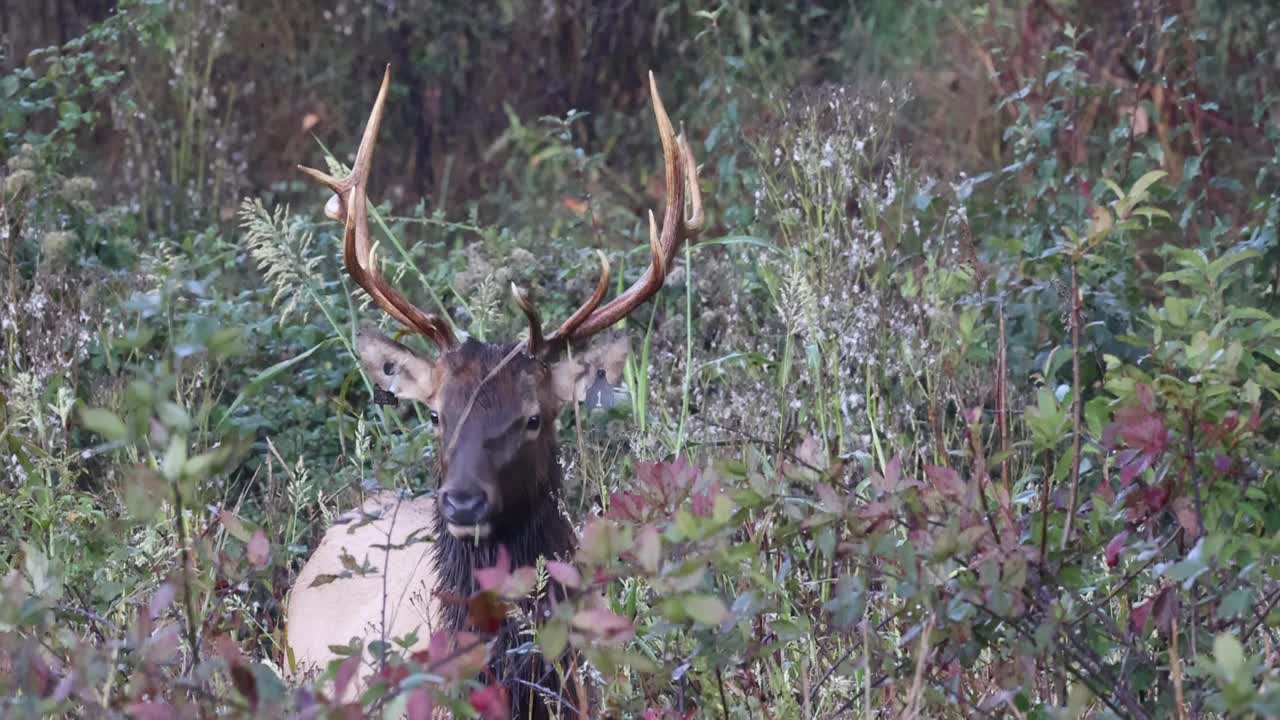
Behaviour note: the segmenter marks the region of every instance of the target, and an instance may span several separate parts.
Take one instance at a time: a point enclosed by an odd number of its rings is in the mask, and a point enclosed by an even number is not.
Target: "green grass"
[[[1021,4],[876,3],[842,12],[779,4],[630,9],[611,19],[595,9],[564,21],[575,43],[613,26],[614,49],[542,96],[591,90],[589,112],[552,105],[505,84],[500,60],[543,48],[544,21],[514,6],[495,18],[461,16],[431,2],[410,4],[418,16],[336,17],[308,46],[282,34],[296,69],[241,46],[276,10],[207,13],[132,1],[77,41],[0,74],[0,228],[0,527],[0,716],[285,716],[301,702],[283,678],[282,603],[299,567],[333,517],[357,504],[363,482],[428,490],[433,446],[423,413],[375,407],[352,345],[361,322],[387,323],[343,273],[338,226],[319,220],[324,197],[287,172],[295,145],[246,98],[226,93],[249,72],[288,117],[324,110],[323,145],[305,137],[305,157],[338,164],[367,111],[362,49],[409,47],[380,149],[373,216],[384,275],[462,330],[491,341],[518,337],[524,321],[506,299],[510,282],[534,289],[545,318],[563,317],[592,287],[596,247],[609,255],[619,293],[649,257],[643,218],[661,162],[634,64],[656,65],[670,112],[691,131],[709,214],[707,232],[673,263],[681,278],[621,325],[633,344],[623,375],[629,401],[605,413],[566,409],[560,443],[583,550],[573,562],[588,584],[536,636],[580,648],[604,681],[600,699],[620,717],[1177,717],[1179,704],[1206,717],[1274,716],[1280,704],[1269,648],[1277,642],[1280,354],[1275,285],[1280,157],[1266,29],[1278,20],[1269,8],[1140,6],[1175,19],[1152,27],[1120,12],[1102,24],[1091,2],[1062,7],[1070,26]],[[1199,115],[1137,97],[1151,127],[1135,132],[1133,87],[1099,76],[1091,49],[1112,42],[1146,73],[1159,61],[1172,98],[1196,93]],[[424,687],[469,717],[475,681],[445,682],[414,661],[405,679],[361,699],[366,716],[391,716]],[[138,170],[116,173],[97,132],[118,116]],[[615,645],[581,614],[597,591],[631,639]],[[989,58],[1008,87],[956,71],[955,90],[928,81]],[[210,150],[257,147],[255,182]],[[271,148],[231,135],[240,126],[259,128]],[[162,82],[174,64],[193,70],[175,87]],[[408,157],[433,161],[409,182]],[[318,67],[316,86],[288,83]],[[413,123],[430,111],[433,137]]]

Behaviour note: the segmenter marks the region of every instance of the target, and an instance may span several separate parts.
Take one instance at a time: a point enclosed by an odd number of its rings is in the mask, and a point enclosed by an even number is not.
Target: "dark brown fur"
[[[492,520],[492,533],[482,540],[460,539],[450,534],[437,502],[434,559],[438,573],[438,591],[446,597],[465,598],[478,590],[472,570],[495,565],[499,544],[507,548],[513,568],[536,565],[538,558],[570,559],[577,546],[576,532],[562,510],[562,477],[558,460],[555,419],[557,401],[551,393],[547,366],[540,360],[518,352],[485,385],[479,385],[510,353],[511,347],[468,341],[447,356],[440,433],[440,484],[448,477],[450,466],[484,467],[493,460],[486,458],[482,433],[476,430],[507,422],[513,411],[513,397],[518,404],[532,389],[539,392],[538,405],[545,418],[536,441],[524,443],[510,460],[495,468],[500,508]],[[546,703],[534,696],[553,697],[561,695],[558,672],[530,645],[517,623],[509,619],[501,625],[490,660],[490,671],[512,694],[512,718],[552,718]],[[445,629],[470,631],[465,604],[446,604],[443,620]],[[476,397],[452,455],[446,450],[473,392]],[[560,718],[579,718],[573,693],[565,693]],[[553,580],[547,594],[563,600],[564,592]],[[562,659],[561,670],[567,668],[569,657]],[[529,614],[536,610],[530,604],[523,609]]]

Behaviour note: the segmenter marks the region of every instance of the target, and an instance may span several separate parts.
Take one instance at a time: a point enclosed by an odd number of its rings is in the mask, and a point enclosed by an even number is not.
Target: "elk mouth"
[[[491,533],[492,528],[489,522],[484,522],[468,525],[461,525],[450,522],[446,522],[447,531],[454,537],[458,539],[469,540],[482,540],[487,538]]]

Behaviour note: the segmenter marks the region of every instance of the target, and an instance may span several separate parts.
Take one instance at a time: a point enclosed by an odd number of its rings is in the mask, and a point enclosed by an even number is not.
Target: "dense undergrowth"
[[[437,703],[462,716],[504,717],[489,688],[441,657],[392,658],[379,685],[347,707],[284,680],[283,597],[321,531],[371,483],[427,490],[432,441],[419,412],[374,406],[351,346],[359,322],[385,321],[341,272],[336,228],[290,168],[296,162],[350,152],[383,62],[397,73],[374,194],[385,274],[478,338],[516,338],[522,325],[506,294],[512,280],[537,290],[547,316],[559,317],[591,290],[599,246],[629,282],[647,261],[642,210],[661,199],[660,165],[641,78],[651,64],[701,163],[710,229],[681,255],[663,293],[631,318],[626,407],[564,423],[560,445],[583,543],[575,564],[582,597],[604,590],[608,612],[569,601],[532,638],[541,649],[582,648],[611,717],[1176,717],[1279,716],[1280,360],[1280,222],[1280,12],[1267,6],[1210,2],[873,2],[856,9],[806,5],[502,4],[492,18],[420,0],[315,9],[308,3],[124,3],[77,39],[13,60],[0,77],[0,469],[0,714],[6,717],[397,716]],[[532,593],[522,573],[488,592]]]

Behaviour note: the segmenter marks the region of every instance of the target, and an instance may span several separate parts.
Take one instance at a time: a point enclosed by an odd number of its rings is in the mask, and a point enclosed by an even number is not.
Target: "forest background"
[[[339,230],[294,165],[350,160],[384,64],[394,77],[371,196],[394,242],[383,268],[417,299],[435,298],[472,336],[517,337],[509,282],[535,288],[548,316],[560,316],[590,292],[599,247],[628,283],[646,262],[646,214],[664,190],[645,78],[652,68],[700,163],[709,227],[679,258],[663,292],[629,321],[628,402],[561,429],[571,508],[585,537],[577,567],[608,595],[614,633],[595,634],[568,609],[530,642],[585,651],[613,717],[855,717],[1182,718],[1280,716],[1280,446],[1280,262],[1280,5],[1220,0],[864,0],[857,2],[493,2],[486,11],[439,0],[305,1],[11,0],[0,5],[0,715],[7,717],[272,717],[332,702],[284,681],[282,602],[294,575],[331,519],[352,507],[366,482],[428,490],[431,446],[420,414],[372,406],[349,342],[359,322],[379,320],[340,270]],[[393,717],[425,696],[465,717],[503,717],[483,685],[394,658],[381,684],[335,713]]]

